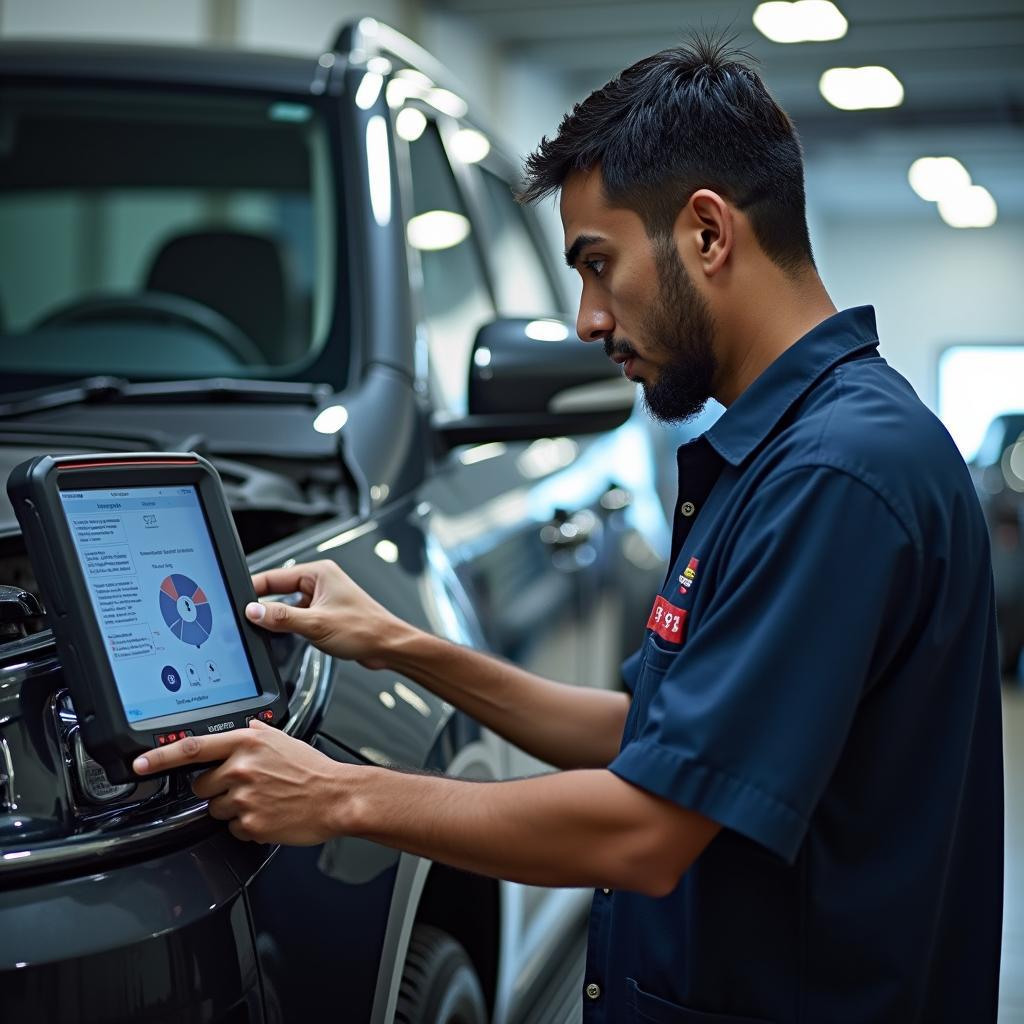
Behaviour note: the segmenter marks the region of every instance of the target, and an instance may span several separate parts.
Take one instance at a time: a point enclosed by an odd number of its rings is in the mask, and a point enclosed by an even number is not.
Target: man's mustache
[[[623,359],[638,357],[638,353],[636,351],[626,339],[605,338],[604,347],[606,356],[611,359],[617,356]]]

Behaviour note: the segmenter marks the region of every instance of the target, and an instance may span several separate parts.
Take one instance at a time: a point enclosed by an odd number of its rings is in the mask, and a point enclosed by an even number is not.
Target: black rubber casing
[[[196,453],[136,453],[35,457],[13,469],[6,488],[20,522],[80,724],[82,739],[90,755],[104,767],[111,782],[120,783],[137,780],[130,767],[133,758],[157,745],[157,736],[188,729],[196,736],[246,727],[250,718],[269,711],[271,725],[281,726],[287,717],[287,702],[265,632],[247,622],[243,607],[256,597],[235,525],[216,468]],[[259,694],[252,697],[131,724],[127,719],[60,496],[60,490],[195,485]]]

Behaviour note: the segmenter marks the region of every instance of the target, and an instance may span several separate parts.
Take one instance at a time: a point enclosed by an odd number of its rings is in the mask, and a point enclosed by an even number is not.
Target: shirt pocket
[[[677,655],[678,650],[666,650],[660,647],[652,636],[648,636],[645,642],[644,657],[635,684],[623,734],[623,747],[634,738],[639,725],[646,718],[648,707],[665,673]]]
[[[686,1008],[646,992],[639,988],[635,980],[627,978],[627,1004],[629,1012],[628,1020],[637,1024],[700,1024],[773,1024],[765,1018],[757,1018],[727,1014],[709,1013]]]

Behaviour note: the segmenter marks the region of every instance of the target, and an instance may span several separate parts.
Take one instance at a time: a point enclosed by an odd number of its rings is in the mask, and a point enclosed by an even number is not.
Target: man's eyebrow
[[[571,245],[565,250],[565,259],[567,264],[570,269],[574,268],[579,255],[583,248],[605,240],[601,236],[581,234],[577,236]]]

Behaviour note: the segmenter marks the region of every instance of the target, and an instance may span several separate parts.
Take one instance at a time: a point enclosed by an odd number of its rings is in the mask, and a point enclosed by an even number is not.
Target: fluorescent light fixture
[[[908,170],[908,179],[911,186],[918,196],[927,201],[937,201],[971,186],[971,177],[961,162],[952,157],[923,157],[914,161]]]
[[[794,2],[779,1],[760,3],[753,13],[753,22],[756,28],[770,40],[780,43],[795,43],[811,41],[829,41],[842,38],[849,27],[846,19],[831,0],[798,0]]]
[[[363,110],[369,110],[376,102],[382,89],[384,78],[379,72],[369,71],[364,74],[356,91],[355,100],[356,106]]]
[[[374,553],[384,561],[392,564],[398,561],[399,551],[398,547],[394,542],[385,539],[378,542],[374,548]]]
[[[371,206],[376,223],[382,227],[388,225],[391,219],[391,180],[389,147],[386,122],[382,115],[374,115],[368,119],[366,130],[366,147],[368,178]]]
[[[331,405],[320,411],[314,420],[313,427],[318,432],[326,434],[332,434],[342,429],[350,416],[343,405]]]
[[[470,231],[470,223],[466,217],[454,212],[443,210],[432,210],[411,218],[407,225],[407,240],[412,247],[422,251],[436,251],[454,247],[464,241]]]
[[[823,72],[819,84],[821,94],[831,105],[843,110],[858,110],[897,107],[903,102],[904,90],[901,82],[889,69],[874,65],[854,68],[836,67]]]
[[[468,111],[468,105],[465,100],[449,90],[438,88],[432,88],[425,96],[426,102],[441,112],[456,118],[463,118]]]
[[[269,119],[273,121],[292,123],[303,123],[310,119],[312,112],[310,107],[304,104],[287,102],[276,102],[271,105],[268,112]]]
[[[452,136],[451,143],[451,149],[454,156],[464,163],[469,164],[480,162],[489,154],[491,147],[487,138],[480,132],[473,129],[461,129]]]
[[[997,205],[992,195],[983,186],[971,185],[944,197],[938,201],[938,210],[941,217],[949,226],[957,228],[985,228],[993,225],[997,218]]]
[[[427,118],[420,110],[414,107],[408,107],[399,111],[396,117],[395,126],[396,131],[400,138],[410,142],[417,140],[423,133],[427,124]]]
[[[525,328],[525,335],[533,340],[544,341],[563,341],[569,337],[569,330],[562,322],[546,319],[530,321]]]

